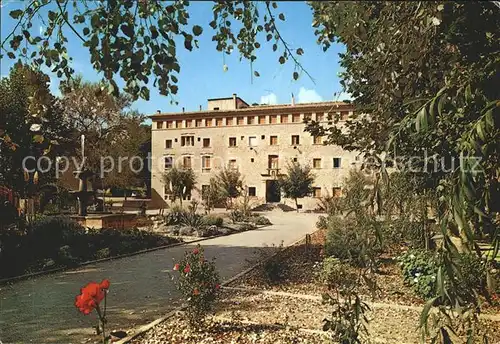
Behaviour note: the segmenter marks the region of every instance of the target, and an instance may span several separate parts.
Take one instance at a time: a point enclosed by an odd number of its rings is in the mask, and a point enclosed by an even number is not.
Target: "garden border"
[[[132,340],[143,334],[155,326],[167,320],[173,316],[177,313],[185,309],[188,306],[181,306],[169,312],[165,315],[147,324],[143,325],[139,327],[130,335],[126,337],[114,342],[116,344],[127,344]],[[262,264],[264,262],[274,257],[278,254],[295,245],[306,239],[305,236],[278,250],[268,257],[256,263],[247,269],[239,273],[225,281],[221,283],[221,289],[224,289],[224,286],[231,283],[252,271]],[[317,229],[313,232],[309,234],[315,233],[321,229]]]
[[[0,285],[6,284],[12,282],[25,280],[54,273],[73,270],[76,270],[82,267],[93,264],[117,259],[125,258],[141,254],[174,247],[195,243],[203,241],[220,237],[233,235],[249,231],[260,229],[265,227],[272,226],[270,225],[263,225],[257,226],[253,229],[245,231],[234,232],[226,235],[218,235],[206,237],[201,238],[189,241],[184,241],[167,245],[160,246],[120,255],[82,262],[76,266],[72,267],[62,267],[49,270],[39,271],[34,273],[1,279],[0,280]]]

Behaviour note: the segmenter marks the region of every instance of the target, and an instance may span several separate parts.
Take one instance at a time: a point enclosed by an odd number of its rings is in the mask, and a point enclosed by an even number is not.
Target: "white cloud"
[[[303,87],[301,87],[298,94],[298,98],[297,102],[299,103],[320,102],[323,100],[321,96],[313,89],[309,90]]]
[[[274,93],[270,93],[270,94],[263,96],[261,96],[260,100],[260,104],[269,104],[267,105],[277,104],[277,97]]]
[[[352,96],[350,93],[346,92],[334,92],[333,96],[333,100],[335,101],[352,100]]]

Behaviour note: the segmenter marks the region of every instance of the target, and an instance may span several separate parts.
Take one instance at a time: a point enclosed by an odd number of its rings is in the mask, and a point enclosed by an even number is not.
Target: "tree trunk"
[[[298,201],[298,199],[297,198],[293,199],[295,200],[296,209],[297,213],[299,212]]]

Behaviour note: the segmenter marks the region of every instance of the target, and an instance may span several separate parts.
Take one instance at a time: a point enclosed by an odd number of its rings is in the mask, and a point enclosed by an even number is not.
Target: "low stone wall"
[[[137,226],[137,215],[133,214],[89,214],[91,215],[83,216],[74,215],[70,217],[85,227],[100,229],[112,228],[116,229],[133,228]]]

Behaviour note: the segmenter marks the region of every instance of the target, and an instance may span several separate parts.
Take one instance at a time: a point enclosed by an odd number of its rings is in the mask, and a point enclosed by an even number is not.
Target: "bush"
[[[174,270],[179,272],[179,278],[177,283],[177,287],[182,294],[184,299],[187,303],[187,313],[188,319],[192,325],[199,327],[206,314],[212,310],[219,294],[220,282],[220,278],[215,265],[214,261],[206,261],[203,250],[199,244],[194,250],[185,252],[183,260],[174,266]]]
[[[254,224],[250,223],[242,223],[239,227],[239,231],[246,231],[255,229],[257,227]]]
[[[185,227],[181,227],[179,230],[179,235],[182,236],[191,236],[195,233],[194,232],[193,228],[186,226]]]
[[[214,225],[218,227],[222,227],[223,223],[223,218],[219,216],[211,215],[207,215],[203,218],[206,225],[210,226]]]
[[[256,225],[272,225],[271,221],[266,217],[264,216],[252,216],[254,217],[250,217],[250,222],[254,223]]]
[[[438,267],[436,259],[432,252],[420,249],[412,249],[403,254],[399,259],[403,276],[405,282],[411,286],[415,293],[425,299],[433,297],[436,293],[436,280],[438,269]]]
[[[289,270],[286,257],[283,256],[282,252],[278,251],[276,254],[263,258],[264,261],[262,266],[265,279],[270,284],[277,284],[285,280],[288,274]],[[279,250],[283,250],[283,242],[276,248]],[[262,255],[266,255],[265,251],[262,251]]]
[[[230,212],[229,216],[232,222],[235,223],[242,222],[246,219],[243,212],[237,209],[235,209]]]
[[[327,223],[327,233],[325,245],[325,252],[327,256],[333,256],[339,259],[350,262],[351,264],[364,267],[375,267],[377,258],[381,251],[381,247],[380,242],[377,238],[377,233],[380,225],[373,219],[367,217],[357,216],[353,216],[342,218],[331,216]]]
[[[169,212],[165,215],[165,224],[168,225],[176,225],[181,224],[183,218],[186,213],[186,209],[185,211],[181,206],[175,205],[170,208]]]
[[[328,221],[326,217],[324,216],[320,216],[319,215],[318,220],[316,223],[316,228],[323,230],[327,229],[328,225]]]

